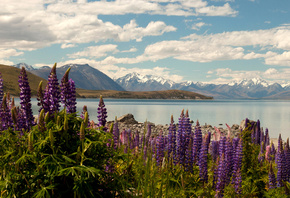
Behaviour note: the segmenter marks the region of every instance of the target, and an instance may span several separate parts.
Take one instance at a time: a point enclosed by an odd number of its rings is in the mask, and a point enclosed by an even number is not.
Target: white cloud
[[[13,65],[15,64],[11,61],[3,59],[0,59],[0,64],[7,65]]]
[[[68,48],[72,48],[76,46],[75,44],[69,44],[65,43],[61,45],[62,50],[63,49]]]
[[[72,47],[78,43],[82,43],[97,42],[111,40],[119,41],[123,42],[133,40],[141,41],[146,36],[158,36],[167,32],[176,31],[175,27],[167,25],[161,21],[150,21],[146,27],[139,27],[134,19],[129,23],[122,26],[100,20],[98,10],[103,11],[116,12],[111,14],[122,14],[117,11],[123,10],[123,14],[131,13],[132,10],[139,10],[140,15],[146,11],[138,9],[138,2],[128,1],[122,1],[106,2],[102,1],[92,2],[80,1],[77,3],[70,1],[64,1],[60,2],[54,1],[50,1],[44,2],[36,0],[29,0],[24,3],[14,0],[4,0],[0,2],[0,37],[1,47],[6,48],[13,48],[23,50],[33,50],[49,46],[53,44],[60,43],[62,48]],[[151,6],[145,9],[154,10]],[[146,5],[147,1],[140,1]],[[49,5],[44,5],[46,3]]]
[[[115,1],[99,1],[91,2],[84,4],[77,4],[69,2],[67,3],[53,3],[47,6],[47,10],[50,12],[73,14],[77,13],[81,10],[86,10],[86,14],[109,15],[139,14],[163,15],[172,16],[195,16],[199,15],[214,16],[233,16],[237,15],[237,11],[233,10],[228,3],[221,6],[208,5],[207,1],[199,0],[160,0],[133,0],[135,1],[127,0],[117,0]]]
[[[290,66],[290,51],[286,51],[288,52],[283,52],[282,54],[278,54],[271,57],[269,57],[265,59],[265,63],[269,65],[275,65],[286,66]]]
[[[128,50],[124,50],[120,52],[124,53],[130,52],[134,52],[138,51],[137,48],[133,47]]]
[[[190,29],[199,30],[204,26],[211,26],[211,24],[207,24],[203,22],[200,22],[193,24],[192,28]]]
[[[0,47],[0,59],[6,58],[6,59],[12,56],[19,56],[23,54],[23,52],[20,52],[14,49],[1,49]]]
[[[115,53],[119,51],[117,48],[117,45],[109,44],[108,45],[92,46],[86,48],[82,51],[67,55],[71,58],[84,57],[91,57],[98,58],[102,57],[107,56],[107,53],[110,52]]]

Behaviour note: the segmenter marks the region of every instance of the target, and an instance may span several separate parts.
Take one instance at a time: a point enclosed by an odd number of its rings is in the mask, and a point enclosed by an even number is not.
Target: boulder
[[[128,114],[124,115],[118,118],[117,121],[121,123],[128,124],[138,124],[138,122],[137,122],[132,114]]]

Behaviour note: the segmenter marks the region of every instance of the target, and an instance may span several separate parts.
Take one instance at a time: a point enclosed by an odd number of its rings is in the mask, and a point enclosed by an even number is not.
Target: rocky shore
[[[133,115],[131,114],[127,114],[117,118],[119,130],[121,131],[124,129],[131,129],[132,132],[140,132],[141,134],[144,132],[144,128],[145,124],[140,122],[136,121]],[[148,122],[151,126],[152,135],[153,134],[157,134],[161,132],[162,130],[165,135],[168,132],[169,124],[164,125]],[[244,129],[244,122],[243,120],[239,126],[239,124],[235,124],[231,126],[230,127],[231,133],[233,137],[236,137],[241,130],[242,129]],[[215,131],[214,126],[207,124],[203,125],[201,125],[200,124],[202,133],[205,134],[209,132],[213,133]],[[221,134],[225,135],[229,132],[227,127],[218,126],[217,128],[220,130]],[[107,123],[109,127],[113,121],[110,121]],[[194,127],[195,125],[194,121],[190,121]]]

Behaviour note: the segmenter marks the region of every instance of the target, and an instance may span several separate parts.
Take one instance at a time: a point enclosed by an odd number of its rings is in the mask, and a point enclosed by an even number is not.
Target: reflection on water
[[[103,99],[107,108],[108,114],[107,120],[114,120],[116,115],[118,117],[128,113],[132,113],[137,121],[142,122],[147,120],[156,124],[169,124],[171,115],[173,115],[176,123],[177,121],[182,109],[188,109],[190,118],[194,121],[198,120],[202,124],[206,123],[215,126],[222,124],[225,128],[225,123],[230,125],[235,124],[239,124],[243,119],[248,118],[252,120],[260,120],[263,127],[269,129],[271,137],[275,138],[281,133],[283,140],[290,136],[290,101],[264,100],[213,100],[209,101],[203,100],[198,101],[180,100],[137,100],[131,99],[127,100],[123,99]],[[81,113],[83,105],[87,105],[90,119],[97,121],[97,115],[98,99],[77,99],[77,111]],[[32,100],[34,114],[37,114],[38,110],[36,98]]]

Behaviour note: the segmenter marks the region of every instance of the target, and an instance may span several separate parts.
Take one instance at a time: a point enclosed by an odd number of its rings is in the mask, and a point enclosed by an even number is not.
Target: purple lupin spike
[[[208,170],[207,157],[208,149],[207,142],[207,138],[204,138],[203,140],[201,149],[199,153],[199,158],[198,162],[199,170],[199,176],[201,181],[205,183],[209,182],[208,181],[208,172],[207,168]]]
[[[185,143],[183,137],[184,139],[183,131],[184,133],[184,111],[183,109],[179,118],[178,128],[176,138],[176,162],[182,164],[183,164],[184,160],[185,149],[184,147]]]
[[[285,169],[286,161],[284,153],[283,145],[282,144],[282,139],[279,143],[278,149],[276,155],[277,171],[277,187],[282,187],[284,186],[283,181],[286,181],[286,173],[287,171]],[[281,137],[281,136],[282,135],[278,136]]]
[[[98,119],[99,123],[98,122],[99,127],[101,126],[105,127],[103,129],[105,131],[107,131],[107,128],[105,126],[106,124],[107,113],[107,109],[105,107],[104,100],[103,102],[103,98],[101,95],[100,98],[98,109],[98,117],[97,115]]]
[[[114,149],[118,149],[117,148],[119,144],[119,137],[120,135],[118,125],[117,119],[116,118],[113,126],[113,135],[114,145]]]
[[[60,90],[58,81],[56,73],[56,64],[54,64],[48,77],[48,82],[46,86],[43,98],[43,108],[45,111],[45,113],[49,112],[50,116],[53,116],[54,113],[59,111],[60,106],[59,101],[60,103]]]
[[[2,102],[4,94],[3,89],[3,80],[1,72],[0,73],[0,105]]]
[[[68,113],[75,113],[76,111],[76,103],[77,105],[76,98],[76,90],[74,81],[71,78],[69,81],[69,90],[70,96],[68,102],[68,109],[67,107]]]
[[[233,152],[232,140],[229,138],[228,137],[225,143],[225,154],[226,170],[225,169],[226,174],[225,178],[226,186],[230,181],[230,179],[232,175],[233,167],[233,154],[232,150]]]
[[[217,175],[216,192],[215,197],[219,198],[222,197],[223,197],[224,190],[226,179],[226,174],[225,176],[226,171],[226,167],[225,156],[223,153],[222,156],[219,161],[217,171]]]
[[[0,126],[2,130],[7,130],[8,128],[13,126],[13,121],[12,119],[10,110],[7,105],[7,96],[5,93],[1,104],[0,116],[1,122],[1,126]]]
[[[273,189],[277,187],[275,174],[273,170],[272,163],[270,163],[270,167],[268,176],[269,182],[269,189]]]
[[[168,155],[169,157],[173,157],[173,158],[175,157],[176,149],[176,125],[174,123],[173,114],[171,117],[171,122],[169,127],[168,138]]]
[[[35,126],[33,112],[32,113],[31,97],[31,91],[28,80],[25,68],[23,66],[21,71],[18,82],[19,82],[20,94],[20,102],[21,108],[23,111],[23,116],[26,122],[25,127],[26,130],[29,130],[34,124]]]
[[[233,159],[233,167],[232,180],[232,184],[236,185],[235,186],[235,189],[236,193],[240,194],[241,182],[241,173],[240,171],[242,167],[242,152],[243,150],[242,139],[239,139],[238,145],[236,146]]]
[[[163,133],[161,130],[160,133],[157,137],[156,140],[156,157],[155,155],[157,166],[162,165],[162,163],[164,155],[164,138]]]
[[[193,141],[193,153],[192,157],[195,164],[196,163],[198,162],[199,154],[202,144],[202,135],[201,128],[199,124],[199,121],[197,120],[195,128],[195,131]]]
[[[211,146],[210,153],[214,162],[216,161],[219,155],[219,141],[214,140],[211,142]]]

